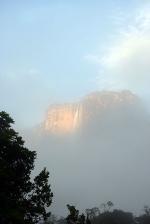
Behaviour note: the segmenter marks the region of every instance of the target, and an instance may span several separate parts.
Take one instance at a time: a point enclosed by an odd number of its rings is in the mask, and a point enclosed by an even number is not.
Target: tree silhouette
[[[150,208],[148,206],[144,206],[144,214],[143,214],[140,216],[136,218],[137,223],[136,221],[136,223],[141,224],[149,224],[150,222]]]
[[[109,210],[114,206],[113,202],[109,201],[107,203],[108,210]]]
[[[77,222],[78,220],[79,214],[79,210],[76,209],[75,206],[74,206],[67,204],[67,207],[69,211],[69,214],[66,219],[68,224],[72,224]]]
[[[0,114],[0,224],[30,224],[37,223],[41,219],[45,219],[50,215],[46,211],[46,207],[50,206],[52,202],[53,195],[51,191],[50,185],[48,184],[49,172],[45,168],[41,171],[39,175],[34,178],[32,182],[30,176],[31,172],[34,168],[34,162],[36,158],[36,151],[31,151],[24,146],[24,142],[17,132],[12,128],[13,120],[7,113],[2,111]]]
[[[90,209],[86,209],[86,213],[88,217],[88,218],[93,220],[95,218],[99,215],[100,215],[100,209],[98,207],[94,207]]]

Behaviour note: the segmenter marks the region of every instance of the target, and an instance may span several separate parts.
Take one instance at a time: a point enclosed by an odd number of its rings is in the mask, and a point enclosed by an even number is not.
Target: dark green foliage
[[[125,212],[120,210],[115,210],[112,212],[107,211],[103,213],[99,216],[97,218],[95,221],[95,224],[122,224],[134,224],[134,219],[132,214],[130,213]]]
[[[93,220],[94,219],[99,215],[100,215],[100,209],[98,207],[94,207],[90,209],[86,209],[86,213],[88,217],[88,218]]]
[[[67,219],[67,222],[68,224],[77,222],[78,221],[79,211],[80,210],[76,210],[75,206],[72,206],[68,204],[67,207],[69,211],[69,214],[66,219]]]
[[[143,214],[140,216],[136,218],[136,223],[139,224],[150,224],[150,208],[147,206],[145,206],[144,209],[144,214]]]
[[[34,168],[34,163],[36,156],[36,151],[31,151],[24,146],[24,142],[18,134],[11,126],[14,122],[10,116],[5,112],[0,112],[0,222],[5,224],[9,223],[14,224],[30,224],[37,223],[40,218],[46,219],[49,214],[46,211],[46,207],[51,205],[53,195],[51,192],[50,186],[48,182],[49,173],[44,168],[39,175],[35,177],[33,183],[30,178],[31,172]]]
[[[69,209],[69,214],[66,219],[68,224],[77,224],[75,223],[80,224],[86,224],[84,223],[89,224],[91,224],[91,222],[89,218],[87,216],[87,220],[84,214],[82,213],[83,214],[79,215],[79,210],[76,209],[75,206],[69,205],[67,205],[68,211]]]
[[[116,209],[112,210],[109,208],[113,206],[113,203],[112,202],[108,202],[104,204],[102,204],[106,206],[100,206],[102,207],[102,212],[98,207],[94,207],[90,209],[86,209],[86,216],[82,213],[83,214],[79,215],[79,210],[76,209],[75,206],[71,205],[67,205],[68,211],[69,209],[69,214],[66,219],[62,217],[61,219],[58,219],[54,216],[53,220],[52,218],[51,220],[51,216],[48,222],[45,222],[45,224],[92,224],[150,224],[150,208],[147,206],[144,207],[144,214],[140,215],[139,217],[135,217],[131,212],[127,212],[120,210]],[[104,207],[105,207],[105,211],[104,208]],[[109,207],[108,205],[109,203]]]
[[[79,224],[84,224],[85,222],[85,215],[83,213],[79,216],[78,221]]]
[[[132,213],[125,212],[121,210],[116,210],[118,209],[111,210],[111,208],[115,205],[110,201],[109,201],[106,203],[101,204],[101,206],[102,212],[99,208],[95,207],[91,209],[86,209],[86,211],[87,215],[90,220],[92,224],[135,224],[135,221]]]
[[[84,214],[80,215],[78,210],[76,210],[74,206],[67,205],[68,208],[70,213],[67,218],[68,223],[71,224],[136,224],[135,220],[132,214],[132,213],[125,212],[121,210],[116,210],[110,211],[110,209],[113,205],[113,203],[109,201],[104,205],[107,205],[107,210],[102,211],[102,213],[101,213],[99,208],[95,207],[91,209],[86,209],[86,213],[87,217],[85,218]],[[145,223],[143,224],[148,224],[146,223]],[[77,214],[79,215],[76,215]]]

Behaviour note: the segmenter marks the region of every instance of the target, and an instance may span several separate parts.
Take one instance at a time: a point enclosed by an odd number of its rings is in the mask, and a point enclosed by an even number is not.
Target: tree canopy
[[[12,118],[6,112],[2,111],[0,114],[0,224],[32,224],[36,223],[41,219],[46,219],[50,214],[48,213],[46,208],[50,206],[52,202],[53,193],[51,192],[51,188],[48,182],[49,172],[44,168],[36,177],[31,180],[31,173],[34,168],[34,164],[36,157],[36,152],[30,150],[24,146],[24,142],[21,136],[14,130],[12,126],[14,122]]]

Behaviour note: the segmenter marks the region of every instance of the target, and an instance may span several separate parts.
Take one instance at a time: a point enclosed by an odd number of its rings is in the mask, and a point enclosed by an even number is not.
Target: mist
[[[37,151],[38,158],[36,164],[36,170],[40,170],[44,165],[50,172],[50,181],[54,194],[54,200],[52,210],[55,214],[64,216],[66,213],[66,204],[73,204],[83,211],[87,208],[98,206],[109,200],[113,201],[115,207],[119,207],[126,210],[131,210],[137,214],[141,212],[145,204],[149,204],[148,193],[149,195],[150,180],[148,179],[150,166],[149,162],[150,150],[149,152],[150,144],[149,136],[150,130],[150,116],[146,109],[140,100],[132,105],[126,105],[122,107],[113,108],[102,113],[100,112],[85,125],[75,132],[65,135],[56,135],[48,133],[41,133],[37,130],[32,130],[31,134],[25,137],[29,147]]]

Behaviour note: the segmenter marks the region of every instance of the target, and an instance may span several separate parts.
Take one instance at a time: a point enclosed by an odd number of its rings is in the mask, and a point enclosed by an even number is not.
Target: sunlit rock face
[[[55,105],[50,107],[48,112],[47,117],[45,121],[44,128],[45,130],[54,133],[66,133],[71,132],[77,129],[79,126],[81,122],[82,118],[82,106],[79,104],[64,104],[62,105]]]
[[[102,91],[100,92],[95,92],[90,94],[86,96],[81,100],[77,103],[70,103],[55,105],[51,105],[49,108],[46,118],[44,122],[44,130],[47,132],[57,134],[61,134],[70,133],[75,131],[79,128],[83,126],[93,119],[98,116],[102,116],[102,114],[111,110],[117,108],[121,106],[128,105],[132,104],[137,101],[137,97],[129,91],[123,91],[119,92],[111,91]]]

